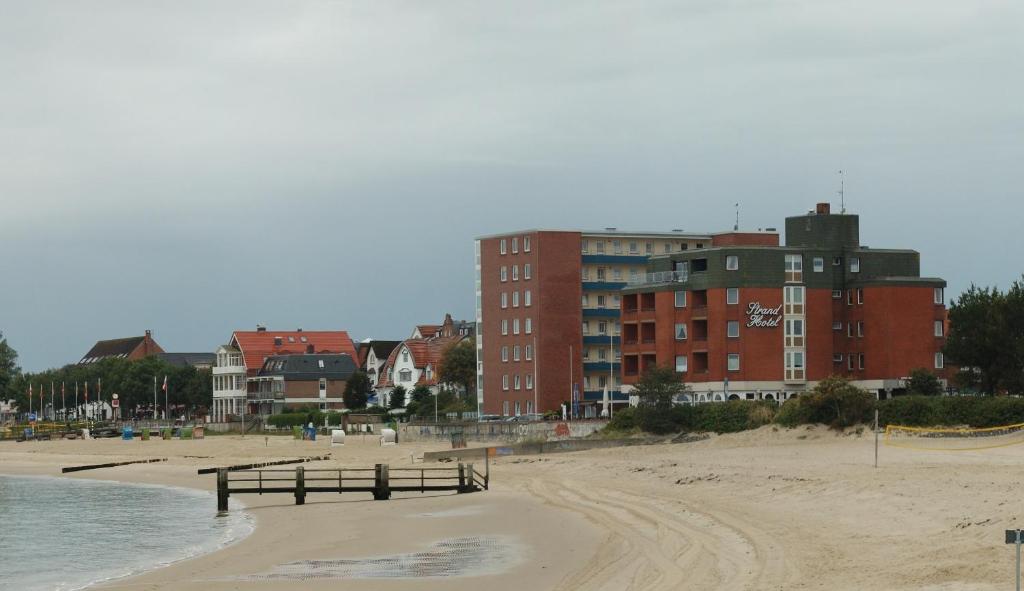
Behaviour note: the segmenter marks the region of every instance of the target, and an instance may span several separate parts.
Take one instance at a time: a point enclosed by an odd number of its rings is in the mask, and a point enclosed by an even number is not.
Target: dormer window
[[[402,354],[404,364],[409,362],[409,353],[408,349],[403,349]]]

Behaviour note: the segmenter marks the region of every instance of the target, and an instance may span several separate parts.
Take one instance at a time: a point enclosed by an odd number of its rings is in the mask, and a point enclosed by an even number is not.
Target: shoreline
[[[321,588],[325,582],[338,589],[364,588],[371,578],[374,588],[399,589],[421,588],[423,577],[363,570],[361,578],[310,579],[287,574],[306,561],[338,561],[351,572],[351,563],[368,564],[385,559],[407,560],[451,554],[447,546],[473,550],[476,563],[436,576],[437,584],[454,589],[475,589],[482,585],[504,590],[521,587],[523,580],[536,580],[541,588],[554,588],[581,563],[580,554],[596,551],[597,538],[585,520],[574,514],[558,511],[516,487],[497,486],[490,491],[465,495],[420,493],[397,495],[390,501],[373,501],[369,494],[311,494],[303,506],[295,506],[291,495],[280,494],[232,496],[232,511],[245,511],[251,531],[216,549],[127,575],[88,584],[88,590],[231,589],[283,590]],[[123,442],[119,440],[28,442],[0,445],[0,473],[15,476],[43,476],[181,488],[210,494],[210,514],[216,515],[215,476],[196,474],[196,468],[331,453],[332,460],[303,464],[308,467],[368,465],[379,462],[410,466],[410,458],[443,446],[410,444],[385,448],[358,439],[332,449],[327,442],[294,442],[291,438],[220,436],[194,441]],[[168,461],[61,474],[60,466],[136,459],[167,456]],[[509,511],[523,518],[508,520]]]

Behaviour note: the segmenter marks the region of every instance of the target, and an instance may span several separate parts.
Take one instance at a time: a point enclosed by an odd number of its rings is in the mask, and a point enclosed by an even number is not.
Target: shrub
[[[779,424],[790,427],[810,423],[824,423],[835,429],[840,429],[873,419],[873,413],[875,402],[873,395],[852,385],[844,378],[832,376],[818,383],[813,391],[786,402],[780,410],[776,419]]]
[[[638,425],[637,416],[637,408],[629,407],[615,412],[605,429],[612,431],[632,431],[636,429]]]
[[[303,426],[310,422],[316,426],[323,425],[323,414],[319,411],[311,411],[313,412],[301,413],[295,412],[272,415],[267,418],[267,424],[275,426],[279,428],[295,426]]]

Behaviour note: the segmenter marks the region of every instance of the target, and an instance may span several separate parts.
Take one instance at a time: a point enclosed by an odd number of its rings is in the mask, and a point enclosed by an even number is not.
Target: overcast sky
[[[258,2],[0,2],[0,328],[30,371],[77,361],[96,340],[141,334],[148,328],[168,351],[211,351],[237,328],[347,329],[353,337],[403,338],[414,324],[473,315],[473,238],[479,234],[533,227],[726,230],[739,201],[744,228],[774,226],[824,200],[837,201],[838,169],[847,170],[847,208],[861,215],[862,243],[878,247],[914,248],[922,252],[922,273],[947,278],[951,297],[972,283],[1006,285],[1022,272],[1021,165],[1024,161],[1024,10],[1019,2],[919,0],[668,1]]]

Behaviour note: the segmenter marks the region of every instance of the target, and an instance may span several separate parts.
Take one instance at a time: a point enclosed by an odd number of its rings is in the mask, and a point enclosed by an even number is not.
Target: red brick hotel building
[[[621,300],[623,392],[628,392],[649,366],[670,364],[693,391],[680,402],[737,399],[785,400],[813,387],[816,382],[831,375],[841,375],[884,398],[902,390],[903,380],[914,368],[927,368],[945,378],[942,350],[946,333],[945,280],[920,277],[920,255],[917,251],[868,248],[859,243],[859,216],[831,213],[829,204],[819,204],[814,212],[786,219],[784,246],[766,245],[761,235],[753,245],[749,234],[717,235],[713,247],[650,257],[645,274],[622,290]]]

